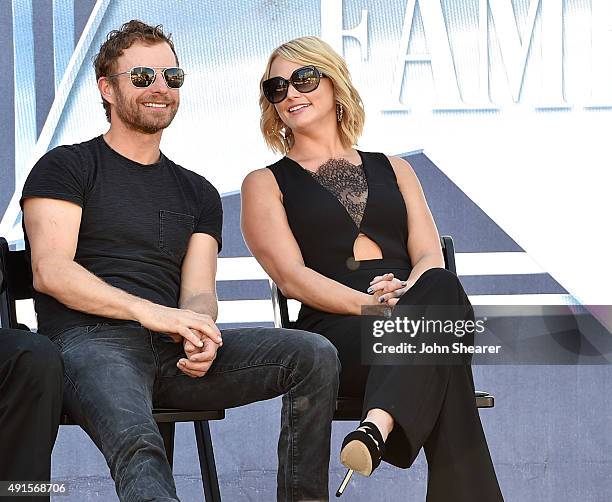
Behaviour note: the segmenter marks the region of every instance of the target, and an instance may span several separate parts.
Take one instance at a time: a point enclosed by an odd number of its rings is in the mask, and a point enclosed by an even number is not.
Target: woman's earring
[[[340,103],[338,103],[336,107],[337,117],[337,121],[340,122],[342,121],[343,115],[343,105]]]

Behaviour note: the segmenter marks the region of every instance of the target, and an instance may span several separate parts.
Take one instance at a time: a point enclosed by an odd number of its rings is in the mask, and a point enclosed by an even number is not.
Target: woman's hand
[[[385,303],[393,308],[399,299],[412,285],[405,281],[395,278],[393,273],[388,273],[381,276],[377,276],[373,278],[367,291],[370,294],[374,295],[379,303]]]
[[[366,294],[362,293],[363,299],[361,306],[361,310],[360,314],[368,316],[381,316],[386,317],[391,314],[391,308],[389,304],[385,302],[379,302],[379,292],[375,292],[371,294]]]

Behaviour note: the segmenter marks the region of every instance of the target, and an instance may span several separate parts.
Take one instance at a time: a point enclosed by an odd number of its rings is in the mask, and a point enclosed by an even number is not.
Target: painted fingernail
[[[371,287],[370,286],[367,290],[367,293],[371,294],[373,292],[373,288]]]
[[[383,297],[382,296],[378,298],[378,302],[381,303],[383,303],[385,301]]]

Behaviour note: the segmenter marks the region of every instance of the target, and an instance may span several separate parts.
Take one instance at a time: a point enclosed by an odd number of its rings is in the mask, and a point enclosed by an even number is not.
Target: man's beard
[[[115,92],[117,103],[114,110],[117,114],[120,120],[130,129],[146,134],[154,134],[168,127],[174,118],[178,110],[179,101],[178,94],[176,100],[171,100],[167,97],[162,97],[144,96],[136,100],[131,100],[122,93],[117,85]],[[162,103],[167,104],[167,107],[163,113],[155,111],[148,112],[142,104],[147,102]]]

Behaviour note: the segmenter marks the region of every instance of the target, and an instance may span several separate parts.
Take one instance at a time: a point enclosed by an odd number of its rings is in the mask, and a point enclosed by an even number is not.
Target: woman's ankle
[[[384,410],[376,408],[369,410],[363,422],[370,422],[374,424],[379,430],[382,436],[384,441],[386,441],[389,434],[392,431],[394,424],[393,416]]]

